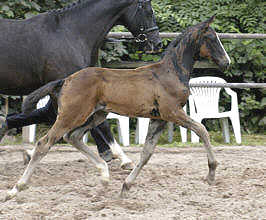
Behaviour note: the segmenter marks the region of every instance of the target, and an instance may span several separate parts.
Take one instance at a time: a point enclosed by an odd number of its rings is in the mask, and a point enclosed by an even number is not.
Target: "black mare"
[[[38,88],[51,81],[64,78],[73,73],[83,68],[96,65],[98,56],[98,50],[107,34],[114,25],[121,24],[125,26],[137,38],[141,40],[146,40],[146,50],[151,50],[156,49],[160,46],[161,41],[152,8],[150,0],[82,0],[71,5],[59,10],[55,10],[35,16],[29,19],[17,21],[19,20],[0,19],[0,94],[11,95],[26,95]],[[9,115],[0,129],[0,142],[7,130],[32,124],[47,123],[53,124],[56,118],[56,110],[51,99],[44,108],[27,113]],[[109,146],[116,143],[110,131],[109,124],[105,122],[96,128],[90,131],[95,140],[100,153],[109,150]]]

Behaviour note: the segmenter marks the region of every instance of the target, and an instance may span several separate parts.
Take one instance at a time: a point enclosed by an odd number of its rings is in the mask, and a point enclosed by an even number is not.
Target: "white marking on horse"
[[[216,36],[218,40],[218,41],[220,44],[220,45],[224,51],[226,57],[230,65],[231,61],[231,60],[229,56],[224,48],[222,43],[221,42],[219,37],[217,33],[216,32]]]
[[[130,165],[133,167],[134,165],[131,159],[129,159],[125,153],[123,151],[120,146],[116,141],[114,138],[114,142],[109,145],[110,148],[114,156],[119,158],[121,162],[121,167],[128,165],[132,164]]]

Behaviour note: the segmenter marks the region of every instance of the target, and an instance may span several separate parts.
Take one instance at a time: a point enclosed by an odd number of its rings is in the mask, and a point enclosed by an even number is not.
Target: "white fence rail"
[[[262,88],[266,89],[266,83],[196,83],[190,83],[189,86],[192,87],[207,87],[224,88],[235,88],[239,89],[252,88],[257,88],[255,89]]]
[[[245,34],[227,33],[218,33],[218,36],[222,39],[266,39],[266,34],[257,33],[255,34]],[[133,38],[133,35],[131,33],[127,32],[110,32],[107,36],[107,37],[120,39],[124,39],[129,38],[127,39]],[[160,35],[161,38],[174,38],[181,34],[181,33],[162,32]]]
[[[190,87],[215,87],[226,88],[224,87],[231,88],[243,89],[248,88],[255,88],[253,89],[261,88],[265,89],[266,87],[266,83],[214,83],[203,83],[199,84],[189,84]],[[266,39],[266,34],[256,33],[258,34],[246,34],[226,33],[218,33],[218,36],[222,39],[242,39],[240,40],[249,39]],[[111,38],[122,39],[128,39],[133,38],[132,34],[128,32],[110,32],[107,36]],[[174,38],[181,34],[182,33],[169,33],[164,32],[160,33],[160,38]],[[114,66],[119,66],[120,69],[123,64],[121,63],[120,65],[116,63]],[[136,67],[143,65],[145,63],[141,63],[140,65],[136,63]],[[113,66],[108,66],[108,64],[105,66],[113,68]],[[205,65],[205,69],[206,68],[210,67],[207,65]],[[134,66],[135,65],[131,64],[131,68],[134,67]],[[126,65],[128,69],[129,64],[127,63]]]

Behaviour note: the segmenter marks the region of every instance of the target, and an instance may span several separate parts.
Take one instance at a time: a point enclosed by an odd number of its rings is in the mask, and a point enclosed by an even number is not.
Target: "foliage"
[[[153,0],[152,3],[156,16],[157,22],[161,32],[180,32],[189,26],[195,24],[208,18],[212,15],[216,14],[216,19],[212,26],[217,32],[232,33],[265,33],[264,1],[260,0],[211,0]],[[265,46],[266,48],[265,40],[222,40],[224,46],[232,60],[231,68],[223,74],[214,70],[212,74],[220,75],[229,82],[265,82]],[[243,90],[237,90],[239,97],[239,103],[242,125],[246,131],[261,132],[265,131],[266,126],[265,123],[266,119],[265,112],[266,108],[265,101],[265,90],[259,89],[247,89]],[[62,7],[75,0],[2,0],[0,3],[0,18],[23,19],[28,18],[42,12],[53,9]],[[100,59],[106,62],[123,59],[130,60],[136,60],[141,59],[146,61],[151,60],[158,60],[160,56],[153,56],[144,54],[138,51],[134,43],[120,43],[116,44],[106,44],[100,54]],[[119,26],[112,30],[116,31],[126,31],[125,27]],[[195,75],[202,75],[208,73],[204,70],[198,71]],[[164,47],[169,43],[170,39],[163,39]],[[225,104],[229,103],[227,98]]]
[[[122,42],[118,42],[116,43],[108,43],[104,44],[102,48],[100,49],[99,54],[99,59],[106,62],[117,61],[121,61],[121,57],[124,55],[128,54],[128,50],[127,52],[126,47]]]
[[[13,19],[11,18],[22,19],[29,18],[42,12],[44,12],[52,9],[59,8],[64,6],[71,1],[50,0],[38,0],[40,1],[34,0],[5,0],[0,3],[0,17],[4,18],[8,18]]]

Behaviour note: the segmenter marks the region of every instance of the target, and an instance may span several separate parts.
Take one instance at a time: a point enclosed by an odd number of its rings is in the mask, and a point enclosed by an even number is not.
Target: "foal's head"
[[[134,0],[133,5],[132,3],[119,19],[119,23],[121,23],[126,26],[135,37],[137,42],[140,42],[145,43],[145,50],[148,51],[155,51],[161,48],[162,44],[161,42],[161,38],[159,36],[159,29],[157,25],[151,4],[151,0]]]
[[[192,32],[193,30],[192,36],[197,37],[198,54],[200,57],[207,58],[213,61],[218,65],[220,69],[224,70],[229,66],[231,61],[220,40],[217,34],[210,26],[210,25],[213,21],[215,17],[216,16],[212,16],[211,18],[192,27]]]

